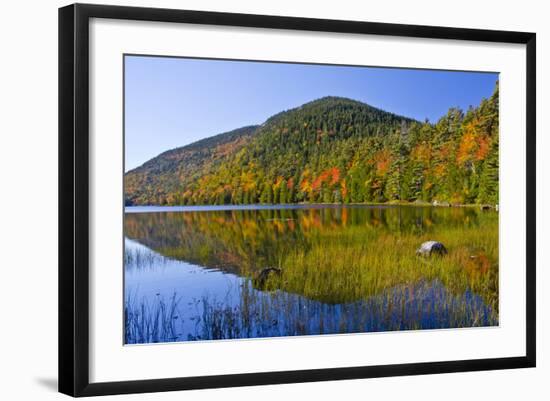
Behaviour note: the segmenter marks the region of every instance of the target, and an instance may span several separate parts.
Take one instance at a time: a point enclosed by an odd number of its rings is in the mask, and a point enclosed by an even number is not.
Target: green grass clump
[[[277,286],[286,291],[298,293],[310,298],[332,303],[351,302],[381,293],[384,289],[398,285],[438,279],[450,290],[457,293],[470,289],[483,297],[485,301],[498,311],[498,246],[496,227],[486,226],[467,228],[461,227],[438,230],[437,235],[430,233],[418,235],[411,233],[379,233],[377,229],[366,227],[349,227],[318,233],[310,237],[310,247],[306,249],[297,248],[288,251],[286,255],[282,255],[281,263],[282,275],[273,279],[278,281]],[[448,256],[427,258],[418,256],[414,252],[422,242],[433,239],[443,242],[449,251]]]

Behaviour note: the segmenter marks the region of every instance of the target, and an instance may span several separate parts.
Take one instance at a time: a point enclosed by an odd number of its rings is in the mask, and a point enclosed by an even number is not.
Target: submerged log
[[[427,241],[422,243],[420,247],[417,249],[416,254],[420,256],[430,256],[435,255],[442,256],[447,254],[448,252],[444,245],[440,242],[436,241]]]

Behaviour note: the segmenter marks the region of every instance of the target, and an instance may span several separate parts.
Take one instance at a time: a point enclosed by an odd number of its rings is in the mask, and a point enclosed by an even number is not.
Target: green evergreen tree
[[[479,191],[477,202],[482,203],[499,204],[499,148],[498,134],[493,141],[489,154],[483,165],[483,171],[480,178]]]

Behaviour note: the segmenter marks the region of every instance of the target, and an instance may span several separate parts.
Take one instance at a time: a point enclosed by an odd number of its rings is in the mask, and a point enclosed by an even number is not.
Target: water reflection
[[[498,325],[498,215],[468,208],[368,207],[350,207],[248,208],[244,210],[187,210],[126,213],[125,220],[126,343],[282,336],[294,335],[481,326]],[[428,260],[415,257],[414,250],[424,239],[442,240],[450,250],[448,257]],[[268,266],[282,271],[259,286],[256,277]]]

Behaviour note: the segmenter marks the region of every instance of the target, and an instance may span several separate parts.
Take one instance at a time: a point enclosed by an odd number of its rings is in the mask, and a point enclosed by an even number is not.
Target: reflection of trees
[[[498,319],[498,214],[468,208],[395,207],[351,207],[289,209],[143,213],[131,213],[125,215],[125,232],[126,236],[167,257],[252,278],[266,267],[276,267],[282,270],[281,275],[271,275],[260,289],[255,280],[248,281],[258,290],[281,290],[287,294],[296,294],[324,304],[335,305],[355,302],[384,294],[388,289],[414,285],[421,282],[439,282],[455,297],[460,297],[469,290],[480,297],[489,308],[484,311],[496,314],[490,319]],[[415,256],[415,249],[424,241],[430,239],[442,240],[449,250],[449,254],[443,258],[424,259]],[[423,291],[417,295],[424,299]]]
[[[345,234],[350,230],[362,227],[366,230],[374,230],[376,235],[401,235],[405,234],[420,235],[432,232],[435,228],[477,227],[484,216],[474,209],[467,208],[387,207],[338,207],[324,208],[189,212],[130,213],[125,215],[125,235],[166,256],[212,268],[226,270],[247,276],[266,267],[280,266],[282,260],[288,253],[298,249],[307,252],[313,239],[333,233]]]

